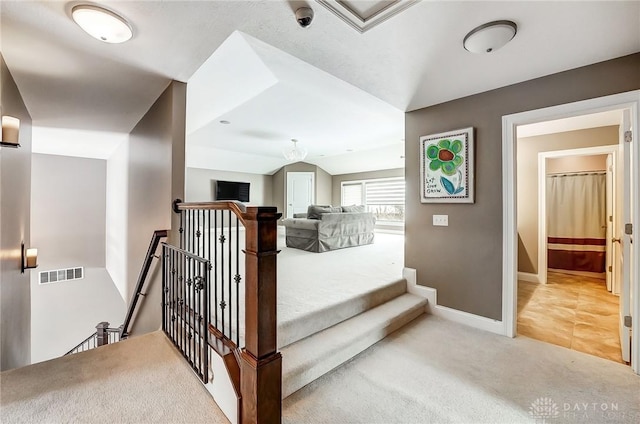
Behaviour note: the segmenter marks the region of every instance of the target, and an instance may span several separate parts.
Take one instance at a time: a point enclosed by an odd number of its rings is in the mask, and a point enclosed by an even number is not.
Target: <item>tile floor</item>
[[[619,305],[618,296],[613,295],[606,290],[606,283],[601,279],[549,272],[547,285],[518,281],[518,311],[517,334],[615,361],[622,362],[619,339]]]

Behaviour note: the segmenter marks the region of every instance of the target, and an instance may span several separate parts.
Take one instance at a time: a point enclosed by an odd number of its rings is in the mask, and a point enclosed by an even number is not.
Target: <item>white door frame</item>
[[[546,190],[546,159],[573,156],[585,156],[605,154],[611,154],[613,158],[615,171],[616,155],[620,148],[619,144],[611,145],[563,150],[542,152],[538,153],[538,269],[537,278],[539,283],[543,284],[547,284],[547,226],[546,217],[547,213]]]
[[[516,127],[522,125],[582,115],[621,109],[630,109],[636,147],[637,152],[640,117],[640,89],[623,93],[561,105],[503,116],[502,121],[502,174],[503,196],[503,269],[502,316],[505,336],[515,337],[517,321],[517,248],[516,169]],[[631,259],[632,276],[630,276],[631,290],[633,297],[631,308],[632,320],[632,328],[636,329],[640,328],[640,284],[638,276],[640,261],[637,253]],[[640,337],[636,335],[632,343],[631,364],[633,371],[640,374]],[[632,159],[632,187],[640,187],[640,155],[635,155]],[[640,223],[640,207],[639,196],[633,196],[633,208],[632,221],[637,236]],[[626,242],[630,241],[628,235]]]

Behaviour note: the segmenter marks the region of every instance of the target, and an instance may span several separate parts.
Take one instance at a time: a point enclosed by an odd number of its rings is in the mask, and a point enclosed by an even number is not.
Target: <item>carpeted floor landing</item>
[[[521,337],[511,339],[470,328],[432,316],[422,316],[347,363],[322,377],[285,399],[283,405],[283,422],[292,424],[389,423],[408,424],[449,423],[640,423],[640,379],[628,366],[567,349]],[[227,423],[221,412],[178,353],[161,333],[157,332],[93,351],[1,373],[0,419],[1,423]]]
[[[3,424],[16,423],[211,423],[229,423],[205,388],[191,371],[190,367],[161,331],[159,331],[101,348],[1,373],[0,378],[0,420]]]
[[[640,423],[640,377],[634,374],[628,366],[524,337],[512,339],[484,332],[432,316],[424,315],[364,352],[349,362],[327,374],[285,399],[283,406],[283,423],[396,423],[401,424],[448,423]]]

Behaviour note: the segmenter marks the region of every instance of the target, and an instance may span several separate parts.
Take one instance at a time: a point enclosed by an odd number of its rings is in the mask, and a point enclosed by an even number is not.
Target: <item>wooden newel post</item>
[[[97,346],[101,346],[105,345],[109,343],[108,333],[107,330],[109,327],[110,323],[108,322],[101,322],[96,326],[97,342]]]
[[[282,356],[277,350],[277,317],[276,313],[277,293],[277,221],[281,216],[275,207],[248,207],[243,217],[246,231],[245,316],[245,347],[241,353],[241,393],[242,399],[241,424],[262,424],[281,423],[282,387]]]

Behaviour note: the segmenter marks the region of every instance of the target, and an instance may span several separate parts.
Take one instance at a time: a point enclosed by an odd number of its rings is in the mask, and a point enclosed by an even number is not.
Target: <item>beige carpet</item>
[[[376,232],[374,244],[342,249],[321,253],[315,253],[285,247],[284,233],[280,229],[278,243],[278,248],[282,250],[278,257],[278,322],[285,322],[299,319],[310,313],[357,297],[378,287],[382,287],[402,278],[402,272],[404,261],[404,236]]]
[[[284,423],[533,423],[640,423],[640,378],[624,365],[571,350],[521,337],[511,339],[473,329],[432,316],[423,316],[380,342],[348,363],[324,376],[284,400]],[[533,404],[540,406],[536,420],[531,412]]]
[[[0,420],[3,424],[14,423],[229,423],[202,384],[192,372],[189,365],[161,332],[156,332],[94,350],[0,373]]]
[[[548,423],[640,423],[640,379],[627,366],[571,350],[521,337],[510,339],[473,329],[432,316],[424,316],[388,337],[348,363],[324,376],[283,401],[283,423],[474,423],[543,423]],[[184,361],[161,333],[157,332],[104,348],[0,374],[0,419],[2,423],[208,423],[226,422],[220,411]],[[531,407],[536,403],[545,407],[538,410],[538,419],[534,420]]]

